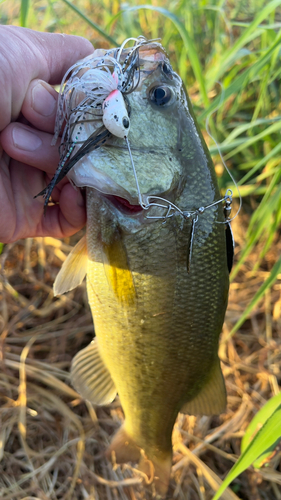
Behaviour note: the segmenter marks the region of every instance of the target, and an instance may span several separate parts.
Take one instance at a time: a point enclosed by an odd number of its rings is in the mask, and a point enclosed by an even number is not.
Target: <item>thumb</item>
[[[1,89],[0,98],[0,130],[6,127],[10,121],[17,119],[28,87],[32,80],[38,78],[43,80],[53,85],[61,82],[63,76],[69,67],[82,58],[92,53],[94,49],[91,43],[84,38],[70,35],[46,33],[34,31],[24,28],[12,26],[0,26],[0,85]]]

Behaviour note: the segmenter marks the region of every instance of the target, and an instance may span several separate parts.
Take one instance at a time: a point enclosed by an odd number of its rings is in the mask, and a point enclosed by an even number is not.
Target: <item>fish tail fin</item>
[[[159,496],[164,498],[167,492],[170,477],[172,458],[172,454],[168,452],[165,454],[161,453],[161,456],[149,455],[151,454],[146,455],[143,449],[141,449],[129,435],[126,430],[124,424],[115,435],[106,453],[107,458],[111,458],[113,452],[114,453],[116,462],[119,463],[125,463],[132,460],[134,462],[139,461],[139,470],[144,473],[145,473],[148,478],[147,482],[148,482]]]
[[[143,453],[139,463],[139,470],[146,474],[148,478],[148,481],[151,485],[157,497],[165,498],[166,496],[169,484],[171,470],[172,458],[170,452],[165,456],[158,457],[154,456],[150,459]]]
[[[135,461],[133,462],[139,461],[141,453],[141,449],[135,442],[128,434],[123,425],[117,432],[113,438],[111,442],[109,447],[106,452],[106,456],[110,459],[113,453],[115,454],[115,458],[117,463],[125,463],[129,461]]]

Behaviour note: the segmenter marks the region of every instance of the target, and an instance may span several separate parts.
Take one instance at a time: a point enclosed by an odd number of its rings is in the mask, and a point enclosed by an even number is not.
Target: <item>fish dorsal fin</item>
[[[77,353],[72,362],[71,371],[71,382],[74,387],[81,395],[85,399],[96,405],[103,405],[108,404],[113,401],[116,395],[116,390],[115,385],[108,370],[105,365],[100,355],[96,339],[94,339],[88,346]]]
[[[226,392],[225,385],[220,365],[219,359],[218,359],[210,375],[209,379],[204,386],[197,396],[192,400],[184,404],[180,411],[183,413],[187,413],[193,415],[211,415],[218,414],[222,413],[225,409],[226,405]]]
[[[121,304],[125,305],[134,304],[136,296],[132,272],[130,269],[126,249],[123,242],[120,231],[117,227],[108,243],[103,242],[104,268],[108,283],[115,296]]]
[[[87,268],[87,262],[88,258],[87,253],[86,236],[84,236],[75,246],[71,251],[62,266],[55,280],[53,288],[55,296],[66,292],[73,289],[80,284],[83,280],[86,274]]]

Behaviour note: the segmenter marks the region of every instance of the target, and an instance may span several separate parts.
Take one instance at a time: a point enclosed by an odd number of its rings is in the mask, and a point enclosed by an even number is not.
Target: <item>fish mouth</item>
[[[126,199],[116,195],[103,195],[114,207],[125,215],[132,215],[130,216],[138,215],[144,211],[142,207],[139,203],[137,204],[133,204],[131,203]]]
[[[162,178],[159,182],[155,181],[152,185],[143,177],[139,176],[137,181],[132,172],[124,171],[121,181],[117,177],[116,172],[117,168],[114,169],[115,161],[107,162],[108,158],[95,158],[90,156],[81,158],[69,173],[68,176],[77,187],[87,187],[96,190],[120,212],[126,215],[137,216],[142,212],[146,212],[147,198],[160,197],[167,198],[167,204],[175,198],[175,188],[178,188],[178,179],[176,175],[165,184],[168,189],[163,189]],[[126,151],[122,144],[120,148],[108,148],[109,151],[117,150]],[[133,152],[143,153],[143,148],[135,148]],[[167,155],[161,153],[161,165],[165,160]],[[110,165],[111,171],[105,171],[105,165]],[[158,156],[157,151],[149,150],[149,154],[153,153]],[[108,149],[104,147],[104,152]],[[141,186],[139,188],[139,178]],[[139,153],[138,162],[140,157]]]
[[[172,189],[164,193],[142,195],[143,204],[140,204],[140,201],[135,198],[130,198],[130,201],[126,198],[121,197],[116,194],[112,195],[101,193],[102,195],[120,214],[143,221],[152,222],[156,219],[164,219],[168,216],[171,217],[170,212],[175,201],[176,189],[175,185]]]

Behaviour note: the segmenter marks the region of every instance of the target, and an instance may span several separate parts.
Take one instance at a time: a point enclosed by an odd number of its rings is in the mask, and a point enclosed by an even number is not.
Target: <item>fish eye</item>
[[[127,117],[123,117],[122,122],[123,125],[125,129],[128,129],[130,124],[129,119]]]
[[[167,103],[171,99],[172,93],[170,88],[165,86],[159,86],[152,88],[150,91],[150,97],[151,101],[155,103],[156,105],[161,106]]]

